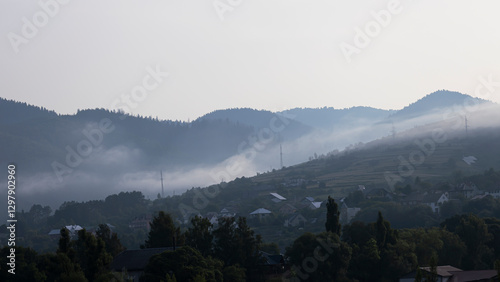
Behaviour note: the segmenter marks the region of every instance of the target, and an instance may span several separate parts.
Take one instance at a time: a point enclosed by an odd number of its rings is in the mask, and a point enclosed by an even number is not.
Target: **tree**
[[[96,236],[102,240],[104,241],[106,250],[113,257],[114,257],[120,253],[126,249],[122,246],[122,245],[117,235],[117,233],[113,232],[111,232],[111,230],[108,225],[104,224],[100,224],[96,232]]]
[[[452,233],[445,229],[440,229],[440,238],[443,243],[443,248],[438,251],[438,265],[448,265],[461,266],[463,258],[467,255],[467,247],[457,234]]]
[[[327,211],[327,219],[325,224],[326,230],[327,232],[331,232],[340,236],[341,226],[339,222],[339,218],[340,214],[338,209],[338,205],[336,204],[334,199],[329,196],[328,195],[327,205],[326,203]]]
[[[230,265],[232,266],[228,266],[223,269],[223,275],[224,281],[246,281],[246,278],[245,269],[240,267],[239,265]]]
[[[248,226],[245,217],[239,217],[237,221],[237,227],[235,230],[235,234],[237,242],[237,246],[240,259],[237,263],[247,270],[247,277],[253,281],[260,280],[259,276],[261,273],[260,268],[263,262],[263,260],[260,254],[260,246],[262,242],[262,239],[260,235],[254,235],[254,231]]]
[[[436,282],[438,277],[437,276],[437,258],[434,254],[431,258],[430,262],[429,271],[425,273],[426,280],[424,281],[429,282]]]
[[[351,245],[357,244],[356,245],[360,246],[364,244],[373,237],[372,234],[373,232],[371,224],[367,225],[360,221],[355,221],[350,224],[344,226],[342,236],[342,240],[346,242]]]
[[[423,276],[422,272],[419,266],[417,266],[415,280],[415,282],[422,282]]]
[[[376,280],[378,281],[393,280],[414,268],[417,264],[417,258],[413,251],[412,244],[403,240],[399,240],[398,232],[392,229],[390,223],[384,219],[380,210],[378,213],[378,218],[376,222],[371,224],[374,231],[374,237],[377,243],[381,258],[378,265],[377,274],[379,275]]]
[[[203,218],[196,216],[191,219],[191,227],[187,230],[185,234],[186,240],[186,245],[190,246],[200,251],[203,256],[207,256],[212,254],[212,246],[213,236],[211,232],[211,229],[213,226],[207,218]]]
[[[387,235],[389,231],[387,227],[386,222],[383,217],[381,212],[379,210],[378,214],[378,218],[375,224],[376,236],[376,240],[379,248],[382,248],[386,246],[386,243]]]
[[[6,257],[11,255],[10,251],[11,247],[6,246],[0,250],[0,260],[1,266],[0,277],[0,281],[17,281],[21,282],[28,281],[45,281],[47,277],[44,273],[40,271],[37,265],[38,255],[33,249],[29,248],[25,248],[20,246],[16,246],[15,258],[14,267],[7,265],[11,262],[11,258]],[[7,269],[14,269],[14,274],[8,272]]]
[[[203,281],[223,281],[222,269],[223,263],[216,259],[210,257],[206,258],[202,256],[200,252],[189,246],[184,246],[172,251],[168,251],[155,255],[151,258],[144,271],[144,275],[141,277],[141,281],[159,281],[164,280],[167,275],[172,279],[176,279],[178,281],[197,281],[197,279],[201,279]]]
[[[81,267],[86,276],[90,281],[94,281],[104,279],[110,274],[108,267],[112,260],[112,256],[106,252],[104,241],[101,239],[92,235],[84,229],[78,231],[78,239],[74,243],[76,254],[76,261]]]
[[[80,265],[71,261],[66,254],[62,253],[53,254],[51,253],[40,255],[39,260],[39,269],[44,272],[47,278],[46,282],[47,281],[75,282],[84,282],[88,281],[84,273],[81,269]]]
[[[293,242],[292,246],[287,248],[286,254],[292,266],[291,270],[298,279],[310,281],[341,281],[346,278],[347,270],[350,262],[352,250],[346,242],[341,242],[339,236],[331,232],[324,232],[317,235],[307,232],[298,238]]]
[[[219,219],[219,225],[217,229],[213,231],[214,241],[214,255],[223,261],[225,265],[232,265],[236,264],[239,260],[238,256],[235,250],[237,250],[237,243],[235,239],[235,227],[234,229],[235,219],[231,217],[229,218],[223,218]]]
[[[64,228],[63,227],[60,231],[60,235],[59,242],[58,247],[59,245],[57,252],[59,252],[67,254],[69,251],[71,239],[69,233],[68,229]]]
[[[52,209],[48,206],[42,207],[41,205],[37,204],[33,205],[30,209],[29,214],[31,220],[34,225],[38,225],[46,223],[46,222],[52,211]]]
[[[262,243],[260,246],[260,250],[261,250],[268,253],[273,254],[280,254],[279,245],[274,242],[270,243]]]
[[[234,218],[221,218],[219,221],[219,227],[213,232],[214,238],[214,255],[223,261],[226,266],[237,264],[246,269],[247,273],[246,276],[253,281],[258,280],[261,278],[256,276],[260,273],[259,268],[261,265],[261,259],[259,246],[260,246],[262,240],[259,235],[255,236],[253,230],[248,226],[244,217],[239,217],[237,223]]]
[[[464,215],[458,216],[459,215],[447,219],[440,225],[448,230],[458,235],[465,244],[467,248],[467,255],[463,257],[463,262],[461,268],[468,269],[485,269],[490,268],[493,262],[489,260],[494,256],[492,251],[486,244],[494,237],[488,232],[488,228],[484,220],[474,215]]]
[[[180,228],[175,226],[171,217],[170,214],[166,214],[164,211],[160,211],[158,215],[153,220],[151,224],[151,228],[146,241],[144,245],[141,245],[141,248],[150,248],[171,247],[175,245],[184,245],[184,236],[180,233]]]
[[[361,247],[356,244],[352,245],[352,255],[351,262],[349,266],[349,271],[351,276],[362,281],[375,281],[379,276],[379,270],[380,252],[378,248],[376,240],[372,238],[365,242]]]
[[[500,282],[500,259],[496,259],[498,260],[495,260],[494,264],[494,268],[497,272],[498,280]]]

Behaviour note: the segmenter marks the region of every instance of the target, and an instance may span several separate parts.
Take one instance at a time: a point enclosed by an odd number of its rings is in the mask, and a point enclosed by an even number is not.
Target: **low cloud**
[[[151,163],[140,148],[128,147],[124,145],[97,150],[60,182],[53,172],[31,174],[27,175],[20,171],[17,190],[19,209],[29,210],[32,204],[50,205],[55,209],[65,201],[84,201],[102,199],[109,195],[125,191],[141,191],[147,198],[154,199],[161,190],[160,171],[163,171],[163,179],[165,195],[180,194],[193,187],[204,187],[223,181],[229,181],[242,176],[250,177],[258,173],[280,168],[280,143],[267,144],[259,150],[249,150],[239,153],[235,147],[234,155],[214,165],[196,165],[176,167],[166,161]],[[336,150],[340,151],[352,144],[371,141],[378,138],[390,136],[393,128],[393,122],[388,122],[369,125],[366,124],[348,128],[340,128],[330,131],[318,130],[292,141],[285,140],[281,143],[283,150],[283,160],[285,167],[306,161],[315,154],[326,154]],[[403,121],[394,120],[394,126],[398,134],[408,129],[418,132],[418,126],[435,123],[439,126],[448,127],[452,130],[465,130],[464,118],[467,116],[469,127],[477,129],[498,125],[500,118],[499,106],[495,104],[487,104],[464,111],[463,108],[437,110],[425,116]],[[421,133],[425,133],[425,126]]]

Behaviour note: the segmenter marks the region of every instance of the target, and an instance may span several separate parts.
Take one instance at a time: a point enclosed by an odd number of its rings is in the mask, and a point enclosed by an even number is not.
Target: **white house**
[[[440,208],[442,204],[450,200],[449,199],[448,193],[437,193],[435,194],[431,194],[425,195],[422,201],[426,206],[427,204],[430,208],[431,206],[432,211],[436,213],[440,213]]]
[[[250,213],[250,217],[252,218],[256,218],[258,217],[260,219],[269,216],[271,213],[272,212],[264,208],[260,208]]]

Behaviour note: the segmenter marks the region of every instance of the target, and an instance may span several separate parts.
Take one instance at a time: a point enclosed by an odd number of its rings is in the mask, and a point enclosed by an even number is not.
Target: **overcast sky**
[[[0,7],[0,97],[22,101],[52,109],[60,113],[75,113],[77,109],[96,108],[121,108],[132,113],[168,119],[192,120],[212,110],[235,107],[248,107],[276,111],[296,107],[334,107],[369,106],[386,109],[399,109],[436,90],[447,89],[473,95],[481,77],[491,76],[500,82],[500,1],[410,1],[254,0],[187,1],[155,0],[128,1],[66,0],[61,3],[50,0],[34,1],[2,0]],[[497,94],[490,99],[500,102]],[[52,3],[43,8],[39,3]]]

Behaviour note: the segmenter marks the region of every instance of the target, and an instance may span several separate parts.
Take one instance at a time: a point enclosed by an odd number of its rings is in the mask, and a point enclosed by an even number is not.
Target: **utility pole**
[[[162,195],[161,193],[163,199],[164,197],[164,189],[163,182],[162,171],[160,171],[161,175],[161,181]]]
[[[282,150],[282,146],[280,143],[280,169],[284,168],[283,167],[283,160],[282,156],[283,156]]]
[[[393,122],[392,124],[392,128],[391,132],[392,134],[393,140],[395,140],[396,134],[396,130]]]
[[[466,139],[468,136],[468,123],[467,116],[465,116],[465,127]]]

